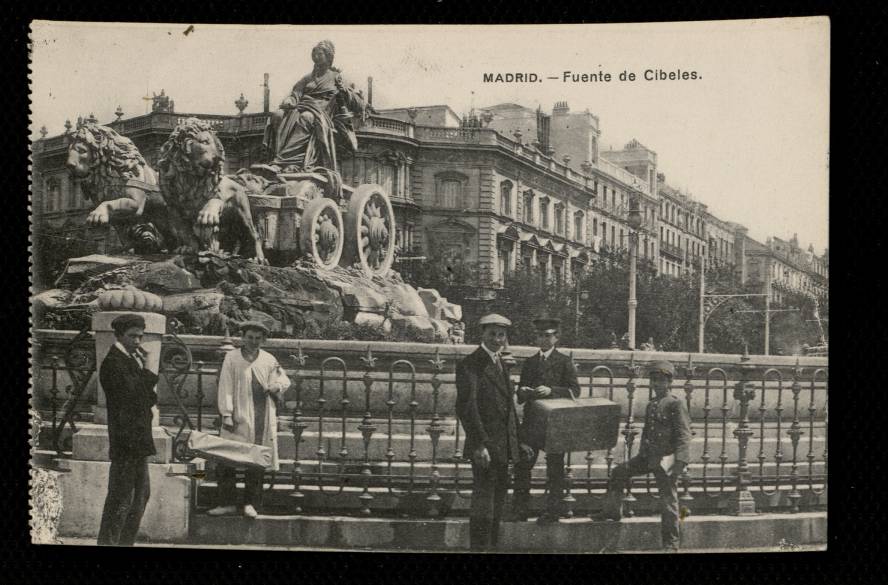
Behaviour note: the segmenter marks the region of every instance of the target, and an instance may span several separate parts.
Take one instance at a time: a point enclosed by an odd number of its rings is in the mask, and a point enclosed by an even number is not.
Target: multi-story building
[[[529,142],[528,150],[536,156],[561,164],[582,179],[591,189],[594,197],[587,211],[591,246],[594,252],[629,248],[629,231],[627,220],[630,202],[637,201],[642,218],[639,240],[639,257],[652,261],[657,255],[656,226],[657,192],[651,186],[656,173],[656,154],[633,139],[623,150],[599,151],[599,118],[587,111],[572,113],[567,103],[562,101],[555,104],[551,114],[510,103],[491,106],[484,109],[481,117],[489,128],[522,143]]]
[[[789,241],[774,237],[769,237],[764,244],[747,237],[744,260],[747,278],[743,283],[761,287],[762,292],[766,292],[770,286],[772,300],[776,303],[784,304],[787,293],[802,294],[808,296],[820,297],[828,292],[828,248],[821,257],[816,255],[811,244],[806,251],[799,247],[797,233]]]
[[[699,268],[703,259],[707,257],[707,240],[705,218],[708,212],[706,205],[679,191],[666,183],[665,176],[662,172],[658,175],[659,205],[659,228],[660,244],[659,273],[675,276],[693,272]]]

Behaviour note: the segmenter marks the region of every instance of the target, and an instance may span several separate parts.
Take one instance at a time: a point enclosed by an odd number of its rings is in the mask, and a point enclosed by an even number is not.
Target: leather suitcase
[[[604,398],[580,398],[575,400],[558,398],[537,400],[525,404],[524,409],[523,441],[534,448],[550,452],[562,452],[603,450],[612,448],[616,445],[620,426],[620,405]]]

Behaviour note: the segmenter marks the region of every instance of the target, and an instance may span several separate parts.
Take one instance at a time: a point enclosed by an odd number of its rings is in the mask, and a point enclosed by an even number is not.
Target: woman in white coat
[[[283,369],[273,356],[260,348],[267,338],[269,330],[263,323],[249,321],[241,325],[243,347],[229,352],[224,359],[219,378],[217,394],[217,402],[222,421],[221,437],[237,441],[262,445],[272,449],[272,464],[266,470],[249,468],[245,470],[244,516],[255,518],[258,514],[256,509],[261,503],[264,471],[278,471],[279,467],[277,448],[277,423],[276,408],[290,382]],[[220,505],[207,512],[212,515],[234,514],[238,511],[235,505],[235,468],[221,464],[216,467]]]

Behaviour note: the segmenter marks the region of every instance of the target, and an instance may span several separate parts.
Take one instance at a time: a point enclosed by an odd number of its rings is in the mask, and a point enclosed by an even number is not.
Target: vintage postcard
[[[31,474],[32,542],[43,544],[425,552],[666,553],[826,550],[827,525],[830,20],[824,16],[762,20],[620,24],[489,26],[277,26],[33,21],[31,28]]]

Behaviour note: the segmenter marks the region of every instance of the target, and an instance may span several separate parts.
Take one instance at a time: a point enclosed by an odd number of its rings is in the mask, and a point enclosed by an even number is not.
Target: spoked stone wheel
[[[388,196],[379,185],[370,184],[357,187],[350,199],[345,216],[345,241],[343,259],[343,266],[359,265],[368,276],[384,275],[390,268],[394,258],[395,218]]]
[[[309,201],[304,210],[300,230],[300,246],[303,256],[312,260],[320,267],[326,269],[332,269],[338,265],[343,251],[343,218],[338,206],[333,200],[321,197]]]

